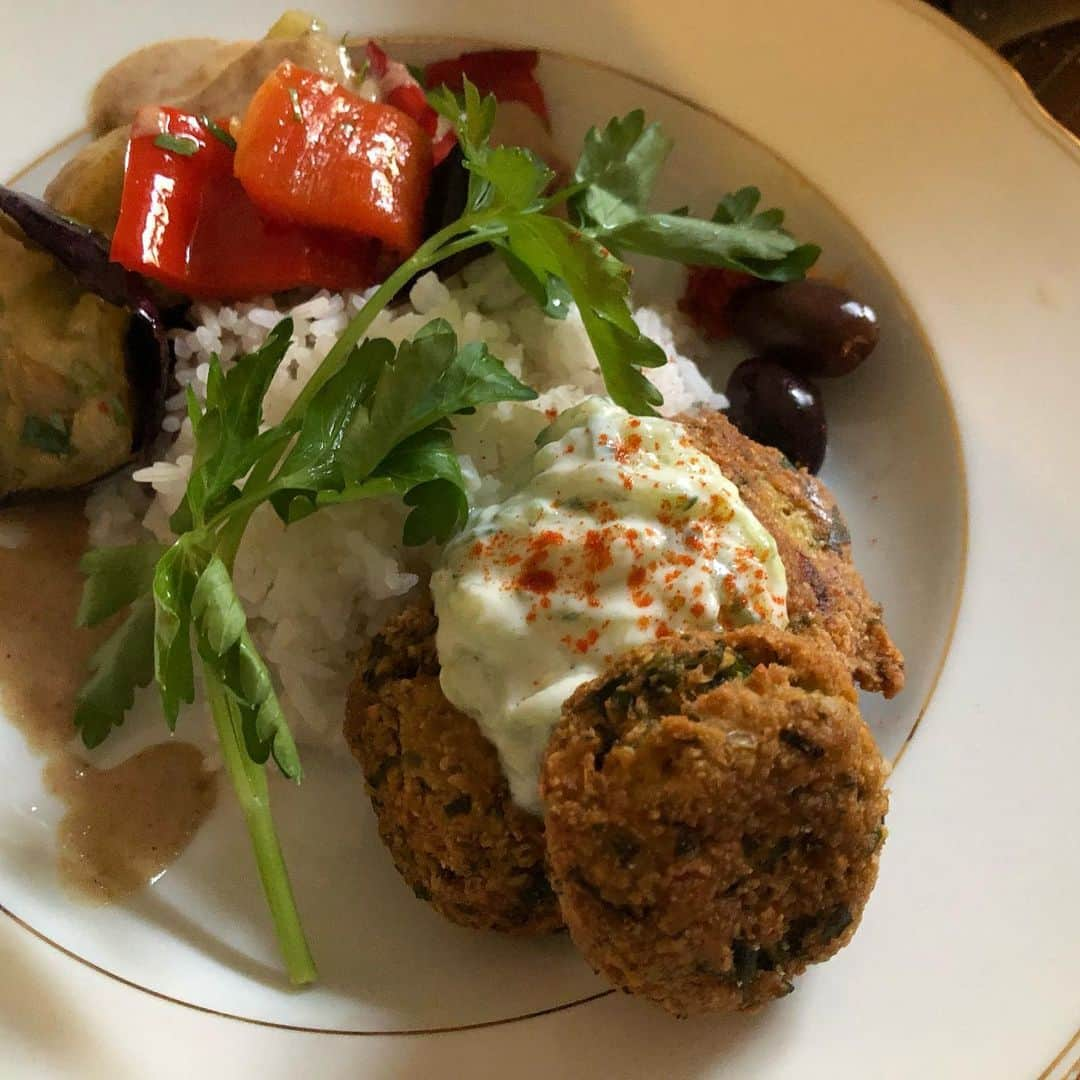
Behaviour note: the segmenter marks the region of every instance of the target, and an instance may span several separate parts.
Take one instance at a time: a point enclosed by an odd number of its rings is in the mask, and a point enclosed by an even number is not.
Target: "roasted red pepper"
[[[252,98],[237,140],[235,174],[255,203],[266,212],[281,219],[375,238],[400,255],[410,254],[421,242],[424,210],[432,165],[431,138],[415,120],[390,104],[368,102],[333,81],[285,61],[266,79]]]
[[[457,58],[432,63],[426,68],[425,78],[428,89],[443,85],[455,91],[461,91],[465,76],[484,94],[493,94],[499,102],[520,102],[532,110],[550,131],[550,119],[543,91],[534,74],[540,57],[535,50],[484,50],[464,53]]]
[[[234,155],[226,128],[171,108],[148,108],[136,118],[128,148],[120,216],[112,242],[111,259],[188,296],[241,298],[303,285],[339,289],[368,287],[375,279],[378,244],[351,236],[275,221],[258,210],[233,175]]]
[[[733,332],[730,325],[728,311],[731,300],[735,293],[745,288],[760,285],[760,279],[744,272],[717,267],[689,266],[685,291],[678,303],[679,309],[690,318],[708,340],[719,340],[729,337]]]
[[[366,48],[369,74],[378,84],[383,100],[404,112],[418,122],[432,139],[433,165],[439,165],[456,143],[456,134],[448,123],[440,121],[439,115],[428,102],[423,88],[404,64],[393,60],[375,41],[369,41]]]

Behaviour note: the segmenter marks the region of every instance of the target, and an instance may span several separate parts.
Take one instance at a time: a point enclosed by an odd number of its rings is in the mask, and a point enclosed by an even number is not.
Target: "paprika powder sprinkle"
[[[775,543],[713,461],[693,449],[680,425],[655,417],[635,417],[602,399],[590,399],[562,414],[543,434],[514,491],[501,503],[475,511],[465,532],[445,549],[444,566],[433,574],[442,688],[452,703],[475,718],[499,752],[516,800],[535,808],[537,763],[564,701],[577,686],[600,674],[609,656],[683,632],[763,621],[786,624],[786,581]]]

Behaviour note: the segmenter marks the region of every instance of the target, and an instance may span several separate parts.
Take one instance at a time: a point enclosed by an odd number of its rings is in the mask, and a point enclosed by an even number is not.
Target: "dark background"
[[[1080,135],[1080,0],[928,0],[932,6],[947,14],[998,51],[1023,76],[1046,109],[1076,135]]]

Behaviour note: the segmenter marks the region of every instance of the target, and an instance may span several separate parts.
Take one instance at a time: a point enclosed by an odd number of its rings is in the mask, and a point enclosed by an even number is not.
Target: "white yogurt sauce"
[[[474,511],[465,530],[445,550],[443,564],[432,577],[442,688],[450,702],[475,719],[498,751],[515,801],[528,811],[541,812],[538,776],[542,755],[565,700],[580,685],[598,675],[610,659],[627,649],[688,630],[711,630],[760,621],[786,626],[786,576],[773,538],[750,511],[716,464],[693,444],[679,424],[664,419],[637,417],[601,398],[590,398],[558,418],[538,439],[538,448],[504,502]]]

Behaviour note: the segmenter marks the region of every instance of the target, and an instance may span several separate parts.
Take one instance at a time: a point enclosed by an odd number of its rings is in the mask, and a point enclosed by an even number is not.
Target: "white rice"
[[[300,743],[341,747],[340,726],[354,654],[425,580],[438,556],[437,548],[407,549],[400,542],[405,510],[396,499],[329,508],[286,529],[267,506],[254,514],[235,565],[236,586],[247,610],[255,640],[273,668],[285,710]],[[512,372],[541,393],[537,401],[482,407],[475,416],[455,418],[455,441],[475,504],[495,501],[508,470],[531,451],[534,438],[550,418],[603,387],[592,349],[576,310],[564,322],[547,318],[520,290],[496,259],[476,262],[448,284],[428,273],[413,285],[408,304],[380,314],[369,333],[400,343],[436,316],[448,320],[462,341],[484,341]],[[232,306],[195,305],[193,330],[175,334],[176,381],[204,400],[210,355],[218,354],[225,365],[262,344],[269,330],[286,314],[294,319],[293,342],[265,400],[265,421],[278,422],[363,301],[365,295],[321,293],[287,311],[269,299]],[[182,392],[169,398],[162,430],[175,438],[155,463],[104,484],[87,502],[92,544],[125,544],[152,535],[165,542],[171,537],[167,522],[185,492],[194,443]],[[665,396],[664,412],[671,415],[699,403],[722,408],[727,402],[704,381],[691,357],[703,355],[703,344],[676,311],[642,307],[635,311],[636,322],[668,353],[668,366],[648,372]]]

